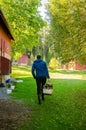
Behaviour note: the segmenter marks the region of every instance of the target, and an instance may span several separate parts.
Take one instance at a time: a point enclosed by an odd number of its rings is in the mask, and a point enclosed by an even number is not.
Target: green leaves
[[[58,1],[54,0],[51,0],[49,4],[49,9],[51,20],[51,32],[50,36],[52,37],[52,41],[54,45],[56,53],[57,53],[60,58],[62,62],[69,62],[71,60],[76,59],[83,64],[86,64],[86,59],[85,61],[86,53],[86,34],[86,23],[85,16],[86,12],[85,7],[85,0],[80,1],[78,0],[73,1],[69,0],[62,0]]]
[[[3,0],[3,2],[1,2],[1,5],[5,14],[10,25],[15,39],[15,44],[12,44],[12,53],[15,52],[16,54],[17,50],[19,52],[24,52],[24,49],[27,48],[30,50],[32,47],[33,46],[38,44],[38,37],[39,37],[38,33],[40,29],[44,24],[44,23],[41,17],[38,12],[38,10],[37,10],[40,3],[40,1],[38,0],[37,1],[33,0],[27,1],[29,0],[9,0],[7,1]]]

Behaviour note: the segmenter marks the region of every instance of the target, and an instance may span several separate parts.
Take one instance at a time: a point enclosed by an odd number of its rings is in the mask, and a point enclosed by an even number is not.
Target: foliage
[[[52,42],[53,45],[54,43],[54,49],[57,54],[57,55],[61,60],[63,62],[70,62],[68,61],[76,59],[83,64],[86,64],[86,28],[85,30],[86,26],[86,8],[85,6],[86,0],[58,0],[60,1],[54,0],[49,0],[49,10],[51,21],[51,26],[50,35]]]
[[[39,54],[43,57],[41,58],[44,59],[48,64],[53,54],[53,51],[51,51],[52,46],[51,45],[50,41],[48,41],[49,37],[48,39],[49,33],[48,34],[49,30],[49,26],[47,24],[40,30],[39,35],[39,42],[38,46],[34,46],[32,50],[32,53],[34,57],[38,54]]]
[[[14,59],[17,60],[22,54],[18,52],[16,52],[15,56],[14,54]]]
[[[39,29],[44,26],[44,23],[40,15],[39,16],[38,7],[40,5],[40,1],[38,0],[34,1],[36,0],[9,0],[5,1],[7,0],[2,0],[1,5],[2,8],[5,14],[10,26],[11,26],[12,30],[15,40],[12,45],[12,55],[13,55],[17,52],[24,52],[26,48],[30,50],[31,50],[32,47],[37,45],[39,41],[38,40],[39,34],[37,33],[41,30]]]
[[[55,58],[51,58],[49,65],[49,68],[53,69],[57,69],[58,68],[57,59]]]
[[[44,59],[45,59],[47,63],[49,63],[51,56],[50,45],[50,41],[49,43],[48,38],[49,32],[48,34],[49,30],[49,26],[47,25],[41,29],[40,34],[40,45],[39,45],[41,50],[43,50],[41,52],[43,53],[41,54]]]

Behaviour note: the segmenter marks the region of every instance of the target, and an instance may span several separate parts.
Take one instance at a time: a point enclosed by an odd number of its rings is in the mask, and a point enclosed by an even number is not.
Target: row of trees
[[[48,20],[48,26],[43,28],[42,28],[40,40],[41,44],[39,48],[45,57],[45,59],[48,63],[52,56],[57,58],[61,63],[67,63],[72,60],[72,61],[76,61],[82,64],[86,64],[86,5],[85,7],[86,0],[58,0],[60,1],[54,0],[49,0],[48,5],[46,5],[48,10],[47,13],[49,19]]]
[[[51,23],[50,24],[49,41],[50,42],[51,40],[51,44],[54,45],[54,49],[56,53],[59,58],[63,63],[68,62],[71,60],[78,60],[80,63],[85,64],[86,64],[86,4],[86,0],[58,0],[60,1],[54,0],[49,0],[49,10]]]
[[[0,3],[11,26],[15,39],[15,41],[12,45],[12,52],[13,56],[17,52],[24,52],[24,50],[28,50],[33,53],[34,57],[37,53],[41,53],[41,54],[45,59],[48,63],[52,56],[57,58],[60,62],[65,63],[69,62],[71,60],[78,60],[81,64],[86,64],[86,5],[85,7],[86,0],[58,0],[60,1],[54,0],[47,0],[49,1],[46,6],[47,8],[48,22],[43,21],[43,20],[38,11],[38,7],[40,6],[40,0],[11,0],[5,1],[7,0],[1,0],[1,2]]]

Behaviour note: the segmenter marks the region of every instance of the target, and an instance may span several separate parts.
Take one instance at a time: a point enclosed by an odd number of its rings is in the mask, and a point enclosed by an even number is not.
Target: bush
[[[57,59],[56,58],[52,58],[50,61],[49,66],[50,69],[57,69],[58,67]]]

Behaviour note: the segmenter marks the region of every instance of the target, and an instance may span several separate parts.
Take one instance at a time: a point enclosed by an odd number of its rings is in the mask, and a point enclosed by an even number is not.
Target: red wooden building
[[[5,17],[0,7],[0,82],[4,81],[3,80],[3,76],[8,75],[10,74],[11,70],[11,55],[10,57],[11,49],[11,40],[15,40],[14,39],[10,30],[9,26]]]
[[[81,65],[76,62],[72,61],[71,60],[68,64],[62,65],[62,68],[68,70],[86,70],[86,65]]]
[[[19,57],[18,61],[18,65],[31,65],[30,55],[29,55],[25,53],[20,57]]]

